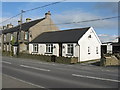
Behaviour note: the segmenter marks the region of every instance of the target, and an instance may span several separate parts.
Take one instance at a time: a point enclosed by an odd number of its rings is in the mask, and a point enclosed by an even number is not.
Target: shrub
[[[68,64],[73,63],[77,63],[77,58],[73,57],[75,58],[69,58],[71,57],[67,58],[69,57],[57,57],[53,55],[51,56],[45,55],[41,55],[37,54],[39,55],[35,54],[30,54],[24,53],[20,53],[18,57],[19,58],[23,58],[34,59],[42,61],[51,62],[61,63]]]

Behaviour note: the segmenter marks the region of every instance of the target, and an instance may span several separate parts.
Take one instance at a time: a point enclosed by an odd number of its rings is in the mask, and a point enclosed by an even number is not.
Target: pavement
[[[16,87],[20,88],[24,87],[29,88],[29,87],[34,88],[56,88],[118,88],[118,84],[120,83],[118,75],[118,68],[116,67],[100,67],[91,65],[73,64],[63,64],[53,63],[43,62],[36,60],[28,59],[12,58],[8,57],[4,57],[2,58],[3,80],[3,87]],[[15,85],[13,83],[7,82],[8,78],[11,79],[11,82],[13,81],[14,82],[18,85]],[[14,81],[12,80],[14,79]],[[12,84],[14,85],[10,85]]]
[[[39,88],[39,87],[35,85],[24,81],[13,77],[8,75],[3,74],[2,77],[3,81],[2,82],[2,88]]]

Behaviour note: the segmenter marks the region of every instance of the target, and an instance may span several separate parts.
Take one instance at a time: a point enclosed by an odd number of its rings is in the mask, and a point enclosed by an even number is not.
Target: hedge
[[[20,53],[18,57],[17,55],[18,58],[23,58],[34,59],[42,61],[51,62],[61,63],[68,64],[73,63],[77,63],[77,60],[78,58],[73,57],[75,58],[69,57],[70,58],[66,57],[57,57],[53,55],[51,56],[46,55],[42,55],[32,54]]]

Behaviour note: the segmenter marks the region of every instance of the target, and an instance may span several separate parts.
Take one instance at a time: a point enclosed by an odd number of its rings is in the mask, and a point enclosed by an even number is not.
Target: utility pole
[[[20,27],[17,33],[17,57],[19,54],[19,49],[20,51],[19,47],[20,49],[19,42],[19,41],[21,37],[20,38],[20,33],[22,29],[22,20],[24,11],[22,10],[21,10],[20,23]]]

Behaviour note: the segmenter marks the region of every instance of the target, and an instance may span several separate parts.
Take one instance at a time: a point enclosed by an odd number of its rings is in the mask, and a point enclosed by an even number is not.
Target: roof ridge
[[[40,21],[44,20],[46,18],[37,19],[29,22],[24,22],[24,23],[22,23],[23,26],[27,24],[33,23],[35,25],[34,22],[36,22],[36,24]],[[4,32],[5,31],[6,33],[9,33],[9,30],[15,29],[15,28],[19,28],[20,27],[20,25],[17,25],[13,27],[12,28],[4,29],[4,30],[2,30]],[[29,26],[30,27],[34,25]],[[37,22],[36,22],[37,21]],[[14,32],[14,31],[13,32]]]
[[[75,28],[63,30],[55,31],[44,32],[44,33],[48,33],[59,32],[69,31],[78,30],[88,29],[92,27],[86,27],[84,28]]]

